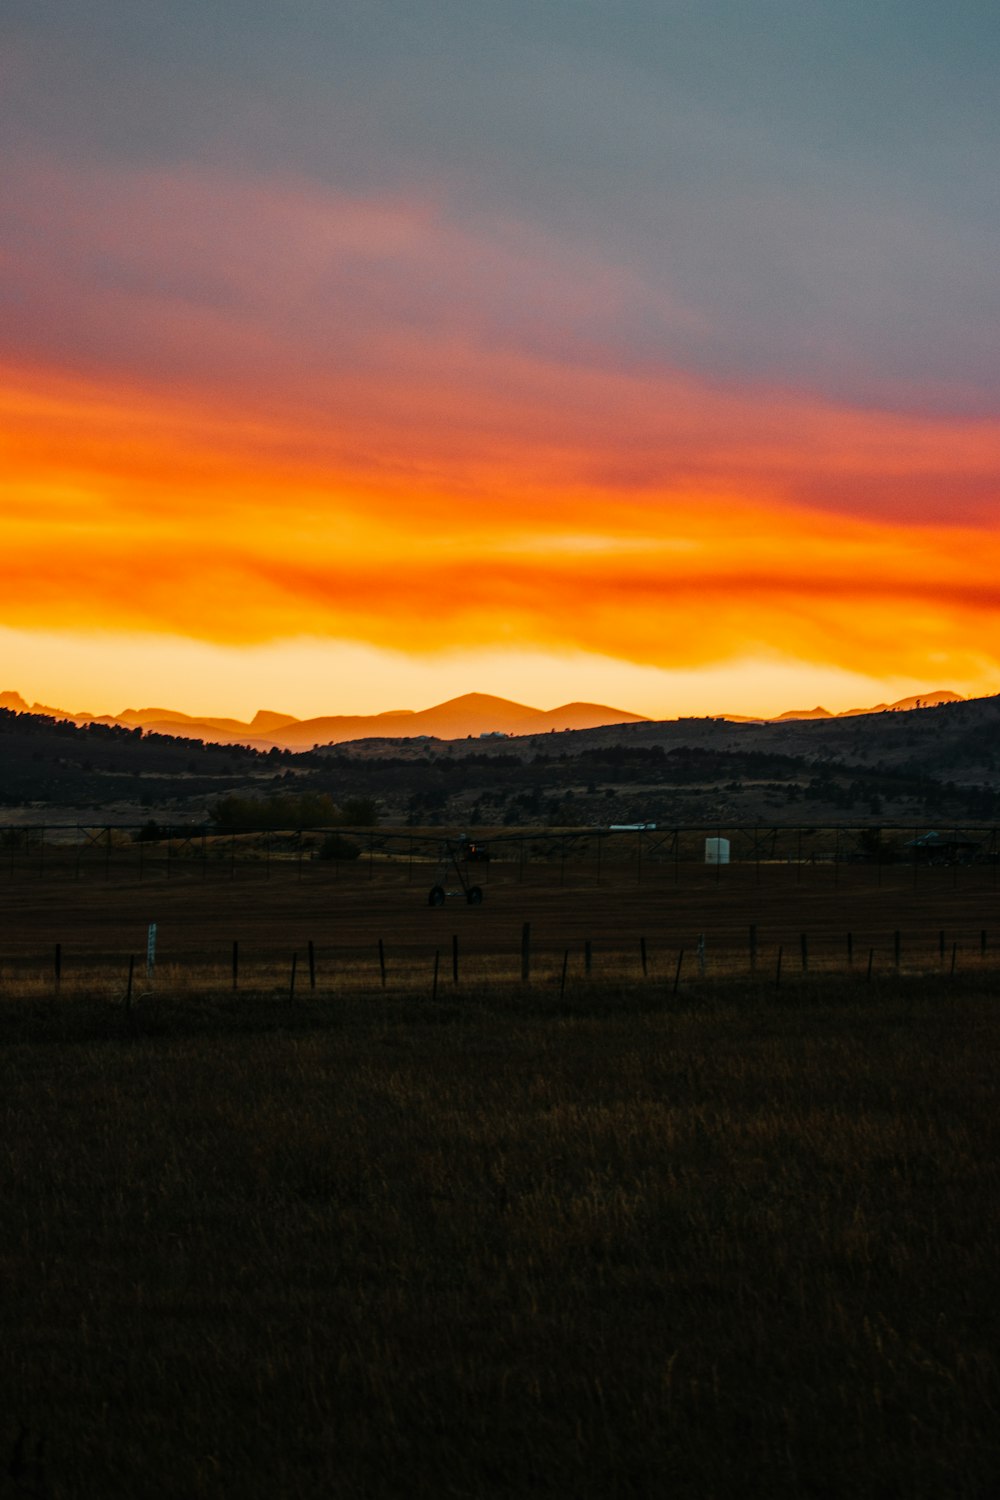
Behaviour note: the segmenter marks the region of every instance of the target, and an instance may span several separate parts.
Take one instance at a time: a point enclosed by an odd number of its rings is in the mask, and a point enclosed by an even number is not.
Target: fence
[[[37,997],[57,1002],[95,995],[128,1003],[143,994],[286,998],[291,1001],[342,996],[476,993],[538,989],[545,992],[613,987],[644,988],[662,995],[689,991],[706,982],[750,984],[760,991],[840,978],[862,985],[891,978],[983,979],[994,985],[1000,972],[1000,933],[955,928],[927,934],[849,931],[819,938],[804,931],[791,943],[750,925],[740,946],[724,946],[702,933],[683,946],[643,935],[629,945],[587,939],[566,944],[555,934],[536,934],[528,922],[506,952],[466,951],[458,933],[440,933],[422,946],[396,944],[392,937],[347,948],[306,940],[283,951],[239,939],[184,954],[174,951],[168,963],[158,962],[139,943],[129,955],[77,951],[71,943],[57,942],[46,952],[21,951],[14,959],[7,953],[0,969],[0,1000]]]
[[[492,858],[441,872],[447,837],[440,829],[336,829],[355,849],[354,859],[319,858],[328,830],[265,830],[223,835],[199,828],[150,829],[33,825],[0,830],[0,995],[25,982],[36,987],[119,983],[131,955],[142,973],[148,923],[159,922],[158,972],[186,985],[202,972],[211,988],[224,987],[235,944],[238,987],[398,987],[407,973],[430,973],[437,954],[438,988],[447,987],[457,966],[463,983],[490,982],[572,985],[623,976],[661,985],[695,979],[746,974],[784,986],[796,975],[992,971],[999,945],[997,829],[965,826],[927,840],[922,828],[793,827],[477,830]],[[731,863],[705,865],[705,839],[729,839]],[[467,905],[462,885],[475,882],[486,893],[483,905]],[[428,891],[443,883],[448,900],[431,909]]]

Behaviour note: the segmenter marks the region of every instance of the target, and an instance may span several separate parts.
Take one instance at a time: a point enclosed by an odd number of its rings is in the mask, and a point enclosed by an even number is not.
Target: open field
[[[784,987],[707,978],[670,995],[649,981],[466,984],[431,1001],[401,970],[385,995],[344,983],[294,1003],[265,991],[226,995],[211,974],[180,964],[130,1011],[82,988],[54,1004],[51,984],[8,982],[0,1009],[4,1134],[0,1435],[10,1494],[60,1500],[193,1496],[560,1496],[987,1497],[999,1473],[997,993],[993,975],[796,977]],[[191,939],[217,919],[175,888],[170,916]],[[418,922],[486,917],[487,908],[415,915],[412,940],[426,942]],[[131,890],[119,890],[114,940],[139,916]],[[289,921],[294,887],[271,890]],[[242,906],[248,928],[267,909],[263,900]],[[380,892],[399,923],[408,907]]]
[[[990,970],[1000,962],[1000,890],[997,864],[925,868],[900,864],[752,862],[713,867],[664,859],[510,861],[467,866],[467,878],[482,884],[485,900],[473,909],[459,896],[435,911],[427,906],[427,891],[439,878],[432,859],[372,857],[343,863],[301,860],[294,854],[221,861],[149,855],[140,873],[133,844],[117,863],[98,850],[83,864],[71,850],[16,851],[0,861],[0,983],[52,979],[55,945],[60,943],[63,985],[90,982],[106,971],[117,985],[132,954],[144,963],[148,923],[158,924],[157,962],[179,971],[218,966],[218,983],[228,983],[233,942],[238,942],[241,983],[285,983],[294,952],[303,964],[312,942],[319,990],[382,984],[376,949],[382,939],[390,989],[418,971],[429,976],[437,950],[450,977],[453,939],[458,942],[462,981],[520,979],[523,924],[531,923],[531,974],[540,981],[567,966],[569,978],[583,974],[589,945],[592,978],[615,979],[641,974],[640,942],[645,938],[647,978],[672,981],[683,948],[683,979],[703,975],[697,951],[704,938],[704,978],[749,974],[753,942],[756,978],[775,974],[779,947],[786,978],[807,963],[810,973],[896,969],[906,972]]]
[[[0,1351],[0,1453],[13,1495],[45,1500],[194,1496],[605,1496],[986,1497],[1000,1471],[997,1266],[1000,929],[996,868],[757,862],[714,868],[670,861],[498,862],[467,870],[485,889],[483,905],[427,906],[434,862],[372,858],[337,864],[288,858],[132,862],[25,849],[0,866],[0,1077],[5,1113],[0,1265],[7,1291]],[[144,973],[148,922],[159,929],[155,973]],[[530,923],[530,983],[521,982],[523,924]],[[124,1004],[128,956],[137,960],[131,1004]]]

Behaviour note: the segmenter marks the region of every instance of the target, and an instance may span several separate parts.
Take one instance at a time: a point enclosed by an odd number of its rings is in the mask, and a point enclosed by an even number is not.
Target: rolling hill
[[[356,731],[358,719],[284,722],[310,739],[309,749],[250,747],[190,737],[195,720],[184,720],[168,735],[137,723],[84,723],[13,709],[8,694],[0,714],[0,822],[138,822],[151,813],[163,820],[210,821],[221,795],[268,799],[293,792],[326,795],[339,805],[352,798],[371,798],[385,823],[519,826],[542,823],[580,826],[639,821],[785,822],[806,816],[810,822],[918,822],[925,827],[972,818],[993,820],[1000,805],[1000,697],[864,715],[742,723],[716,718],[623,722],[586,727],[595,706],[574,704],[548,713],[490,698],[459,699],[420,714],[388,714],[359,722],[370,737],[312,748],[312,735]],[[430,737],[434,729],[450,734],[472,722],[508,726],[457,738]]]

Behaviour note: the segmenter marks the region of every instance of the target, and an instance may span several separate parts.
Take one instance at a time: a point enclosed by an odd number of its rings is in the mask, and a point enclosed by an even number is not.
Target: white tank
[[[711,837],[705,839],[705,863],[710,865],[725,864],[730,863],[730,840],[720,837]]]

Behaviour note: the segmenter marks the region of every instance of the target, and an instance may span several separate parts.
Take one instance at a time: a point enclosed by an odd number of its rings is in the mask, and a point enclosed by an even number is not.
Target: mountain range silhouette
[[[116,715],[97,715],[28,702],[17,691],[0,692],[0,708],[45,715],[78,723],[114,724],[185,738],[297,750],[362,739],[430,737],[444,740],[493,735],[529,735],[565,730],[589,729],[618,724],[652,722],[648,717],[601,704],[573,702],[546,711],[489,694],[468,693],[423,710],[392,710],[373,715],[327,715],[303,719],[268,709],[258,710],[249,722],[227,717],[195,716],[165,707],[129,708]],[[961,701],[961,695],[947,690],[938,691],[835,714],[819,706],[805,710],[790,710],[772,719],[726,713],[708,716],[738,723],[840,718],[890,711],[902,711]]]

